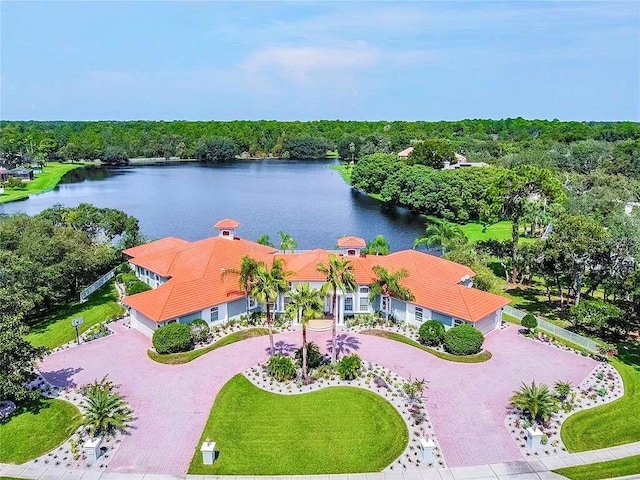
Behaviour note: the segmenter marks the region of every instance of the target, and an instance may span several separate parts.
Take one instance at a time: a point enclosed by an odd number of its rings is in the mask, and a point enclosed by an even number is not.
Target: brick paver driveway
[[[182,474],[186,472],[214,400],[219,390],[233,375],[267,358],[268,337],[253,338],[211,352],[188,364],[171,366],[154,363],[146,355],[150,340],[137,331],[127,330],[116,323],[117,334],[104,339],[50,355],[42,363],[41,370],[49,380],[58,385],[82,385],[108,374],[113,381],[122,385],[121,390],[135,411],[137,419],[130,436],[126,437],[110,463],[109,471]],[[571,381],[575,386],[596,366],[594,361],[518,336],[516,326],[489,334],[484,345],[494,354],[490,361],[480,364],[463,364],[444,361],[416,348],[381,338],[363,335],[351,335],[350,343],[358,344],[358,352],[364,359],[381,364],[403,375],[428,379],[427,406],[448,466],[468,466],[522,459],[504,425],[505,408],[509,397],[521,383],[534,380],[552,385],[556,380]],[[297,345],[300,341],[300,333],[288,333],[276,336],[277,340]],[[310,339],[324,346],[330,333],[310,333]]]

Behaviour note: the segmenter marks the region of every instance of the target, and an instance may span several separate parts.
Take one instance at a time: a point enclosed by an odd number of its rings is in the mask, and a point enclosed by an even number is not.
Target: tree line
[[[355,161],[368,154],[397,152],[422,140],[445,139],[438,145],[446,151],[453,150],[475,161],[547,164],[585,173],[606,164],[613,170],[640,172],[640,156],[637,152],[640,135],[640,124],[633,122],[565,122],[516,118],[501,120],[465,120],[453,122],[371,122],[337,121],[291,122],[263,121],[201,122],[174,121],[170,122],[135,121],[125,122],[0,122],[0,159],[5,165],[56,160],[71,161],[102,159],[105,163],[122,164],[135,157],[177,157],[219,162],[232,160],[237,155],[256,157],[299,158],[323,158],[328,150],[337,150],[342,159]]]

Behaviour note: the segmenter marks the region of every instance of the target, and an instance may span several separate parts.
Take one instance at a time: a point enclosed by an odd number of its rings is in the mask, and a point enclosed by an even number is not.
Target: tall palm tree
[[[290,250],[293,254],[297,245],[297,241],[289,234],[279,230],[278,234],[281,240],[280,249],[284,252]]]
[[[425,229],[425,236],[418,238],[414,241],[414,249],[421,245],[425,245],[427,247],[440,246],[444,249],[453,243],[459,242],[462,243],[466,243],[466,236],[460,227],[450,222],[433,217],[429,217],[429,222]]]
[[[250,294],[256,279],[259,262],[248,256],[243,256],[241,260],[240,269],[224,269],[220,277],[224,279],[227,275],[237,275],[240,289],[246,298],[246,315],[249,316],[250,304]]]
[[[532,421],[541,420],[546,421],[553,412],[557,411],[557,402],[553,394],[545,384],[536,385],[534,380],[530,386],[523,383],[519,390],[518,389],[510,399],[511,404],[524,412],[528,413]]]
[[[297,316],[298,321],[301,325],[302,329],[302,368],[303,378],[307,380],[307,327],[309,320],[319,317],[323,314],[323,302],[320,290],[311,288],[309,283],[306,283],[297,285],[295,290],[290,294],[291,298],[291,302],[287,308]]]
[[[271,304],[277,301],[279,294],[284,293],[288,291],[288,284],[287,279],[288,273],[284,269],[284,263],[282,259],[274,259],[273,263],[271,267],[262,262],[258,263],[255,279],[251,291],[251,295],[257,302],[265,305],[266,311],[266,320],[269,331],[270,345],[270,353],[272,356],[275,351],[274,346],[272,326]]]
[[[372,304],[376,297],[381,296],[381,308],[382,310],[383,299],[386,299],[387,308],[384,308],[385,320],[388,324],[388,314],[390,297],[392,297],[407,301],[411,301],[415,298],[409,289],[400,283],[402,279],[408,277],[408,273],[404,268],[395,272],[391,272],[381,266],[376,265],[372,268],[376,276],[375,281],[370,285],[369,294],[370,301]]]
[[[386,238],[382,235],[377,235],[374,239],[370,241],[366,248],[366,253],[370,255],[388,255],[390,252],[390,246]]]
[[[322,288],[323,295],[330,291],[332,292],[333,324],[332,322],[332,364],[336,364],[336,356],[337,350],[336,339],[337,317],[338,313],[337,304],[337,294],[338,290],[344,293],[354,292],[357,286],[354,273],[353,266],[350,261],[344,258],[339,258],[334,254],[330,254],[328,258],[328,263],[320,262],[316,269],[326,277],[326,281]]]

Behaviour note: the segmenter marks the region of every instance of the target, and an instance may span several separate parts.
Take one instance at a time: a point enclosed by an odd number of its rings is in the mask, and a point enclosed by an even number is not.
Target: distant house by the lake
[[[461,168],[478,167],[485,167],[489,165],[484,162],[469,162],[465,156],[456,152],[455,155],[456,163],[444,162],[443,170],[452,170]],[[398,153],[398,159],[407,159],[413,151],[415,147],[408,147]]]
[[[27,168],[19,167],[7,171],[8,177],[17,178],[21,179],[24,181],[29,181],[33,180],[34,176],[33,170]]]

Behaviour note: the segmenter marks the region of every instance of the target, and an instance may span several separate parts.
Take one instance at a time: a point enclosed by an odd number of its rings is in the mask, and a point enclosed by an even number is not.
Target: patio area
[[[116,334],[97,341],[50,355],[42,363],[42,373],[55,385],[81,385],[107,375],[121,387],[137,418],[133,428],[116,453],[109,466],[109,471],[185,474],[215,397],[225,383],[236,374],[266,359],[269,337],[253,338],[221,348],[184,365],[164,365],[153,362],[146,355],[150,340],[138,332],[115,323]],[[536,381],[552,385],[557,379],[578,384],[597,364],[591,359],[569,353],[517,335],[517,327],[513,326],[506,330],[493,332],[486,338],[485,347],[494,354],[490,361],[477,364],[463,364],[444,361],[414,347],[378,337],[339,332],[339,348],[341,352],[356,352],[365,359],[384,366],[406,377],[428,380],[427,407],[446,461],[450,467],[477,465],[522,460],[522,456],[504,426],[508,397],[524,382]],[[281,351],[290,351],[301,343],[301,332],[289,332],[275,337]],[[331,331],[309,332],[309,339],[325,350],[330,343]]]

